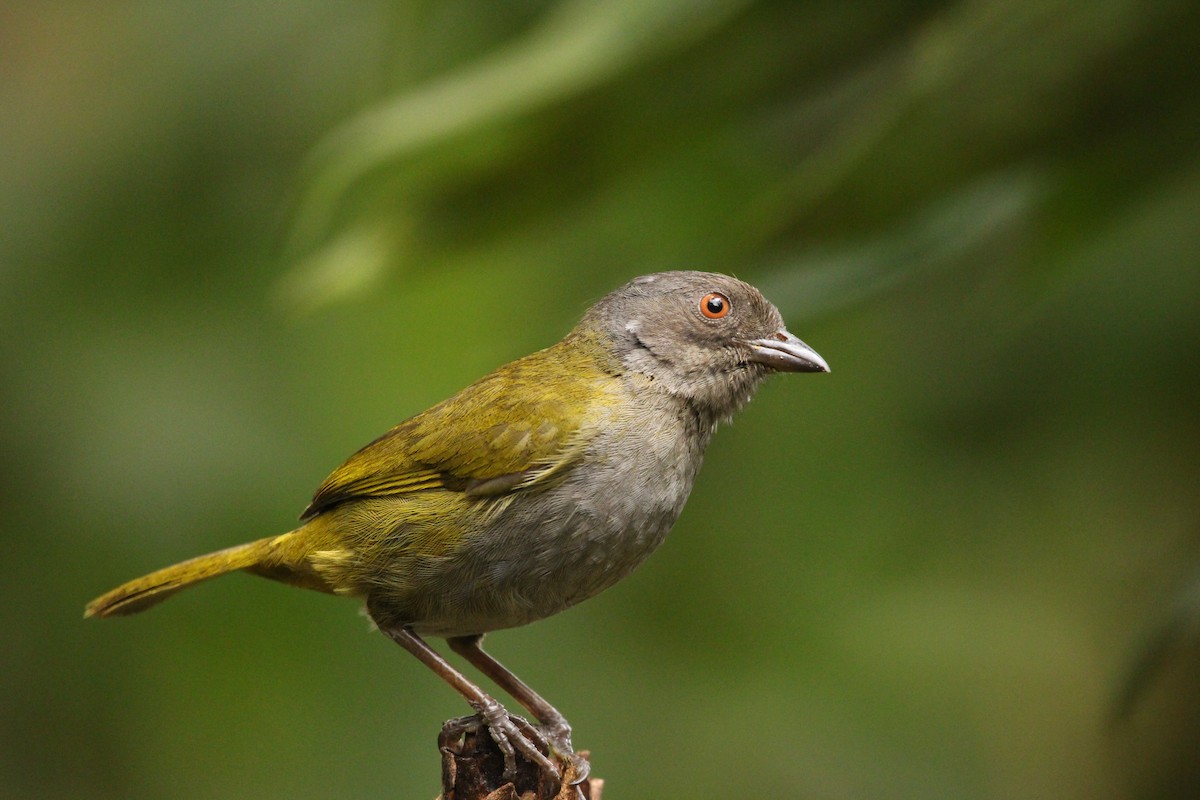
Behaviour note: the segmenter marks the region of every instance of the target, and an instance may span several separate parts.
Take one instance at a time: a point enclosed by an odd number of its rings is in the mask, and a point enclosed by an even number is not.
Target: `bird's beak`
[[[829,372],[830,368],[824,359],[814,350],[788,331],[782,330],[765,338],[745,341],[751,350],[750,360],[766,365],[780,371],[789,372]]]

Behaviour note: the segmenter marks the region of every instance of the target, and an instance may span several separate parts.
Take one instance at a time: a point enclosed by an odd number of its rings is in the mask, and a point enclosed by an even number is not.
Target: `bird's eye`
[[[720,319],[728,315],[731,308],[731,304],[728,298],[723,294],[717,292],[713,292],[704,296],[700,302],[700,311],[706,318],[713,319]]]

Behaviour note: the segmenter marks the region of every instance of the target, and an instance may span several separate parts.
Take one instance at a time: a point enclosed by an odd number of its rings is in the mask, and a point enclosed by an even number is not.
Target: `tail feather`
[[[270,537],[193,558],[159,570],[126,583],[91,601],[85,608],[85,617],[104,617],[126,615],[139,612],[156,604],[189,586],[233,571],[259,566],[266,556],[274,551],[276,541],[284,537]]]

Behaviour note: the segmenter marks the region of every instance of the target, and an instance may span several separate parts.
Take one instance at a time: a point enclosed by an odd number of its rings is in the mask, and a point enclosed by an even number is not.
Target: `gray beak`
[[[810,347],[786,330],[782,330],[765,338],[745,341],[751,349],[750,360],[761,363],[779,371],[790,372],[829,372],[830,368],[824,359]]]

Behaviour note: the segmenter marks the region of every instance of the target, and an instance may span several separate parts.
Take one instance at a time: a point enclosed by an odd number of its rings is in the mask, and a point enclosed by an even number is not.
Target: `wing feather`
[[[427,411],[407,419],[357,452],[327,478],[300,519],[308,519],[331,507],[356,497],[393,495],[430,490],[456,491],[475,496],[497,496],[538,486],[564,473],[577,461],[601,426],[604,414],[618,403],[619,384],[612,364],[565,346],[569,340],[504,366]]]

